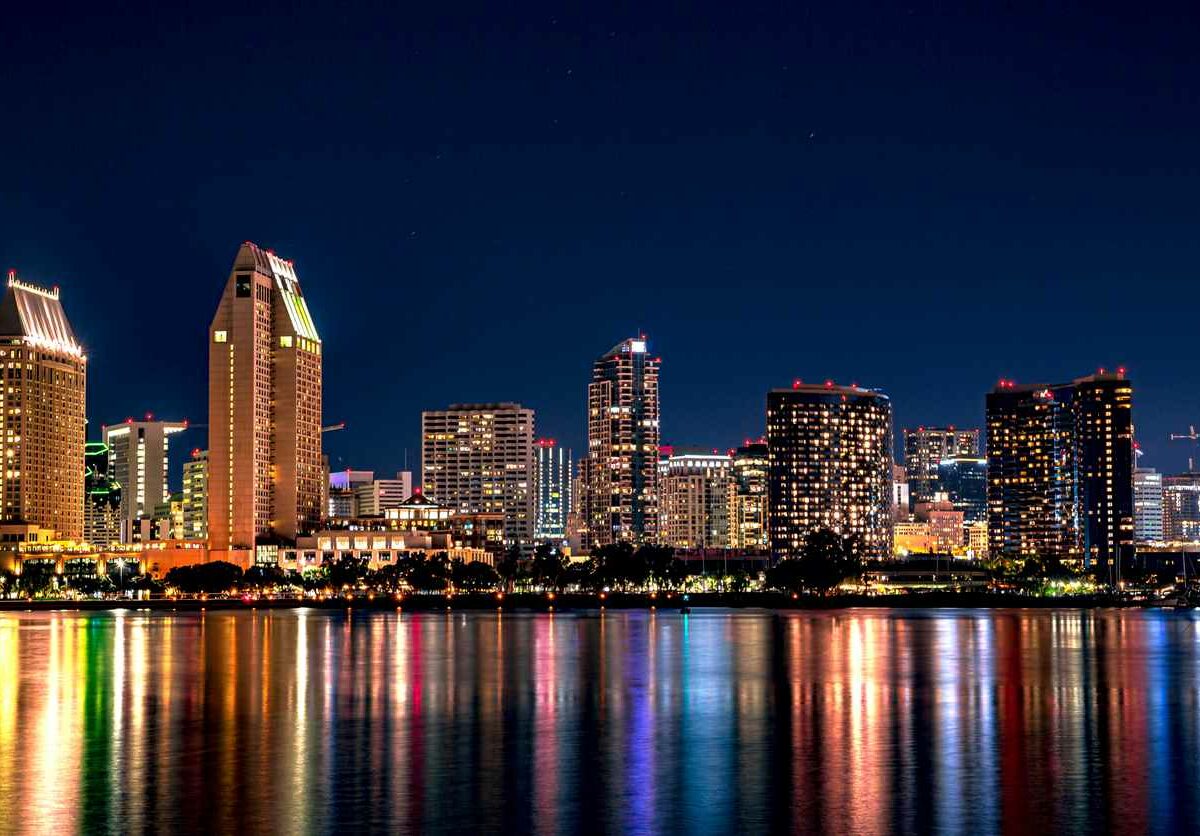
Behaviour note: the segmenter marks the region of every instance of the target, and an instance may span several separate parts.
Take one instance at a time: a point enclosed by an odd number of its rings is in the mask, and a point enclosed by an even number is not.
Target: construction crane
[[[1182,440],[1200,444],[1200,434],[1198,434],[1195,425],[1190,425],[1188,434],[1170,434],[1170,440],[1175,441]],[[1195,471],[1194,462],[1194,457],[1188,457],[1188,469],[1189,473]]]

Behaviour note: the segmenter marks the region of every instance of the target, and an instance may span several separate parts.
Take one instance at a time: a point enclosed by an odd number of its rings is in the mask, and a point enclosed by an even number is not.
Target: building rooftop
[[[0,337],[22,337],[32,345],[47,350],[82,358],[83,350],[77,341],[60,302],[58,288],[47,289],[18,280],[14,271],[9,271],[6,294],[0,304]]]

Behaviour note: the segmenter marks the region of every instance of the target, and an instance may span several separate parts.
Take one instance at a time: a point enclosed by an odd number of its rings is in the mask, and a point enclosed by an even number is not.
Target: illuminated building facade
[[[323,471],[321,447],[322,345],[292,264],[247,241],[239,250],[209,332],[209,541],[217,560],[225,552],[253,549],[260,543],[293,541],[301,532],[314,530],[320,523]]]
[[[452,404],[447,410],[422,412],[422,481],[425,496],[460,512],[503,515],[505,545],[531,549],[533,544],[535,505],[534,482],[534,447],[535,411],[514,403]]]
[[[120,539],[121,486],[113,479],[109,470],[110,458],[108,445],[101,442],[87,442],[85,446],[85,481],[84,540],[90,545],[97,548],[106,548]]]
[[[0,492],[3,522],[25,522],[56,531],[60,539],[81,541],[84,529],[85,433],[87,360],[64,313],[57,288],[49,290],[20,281],[10,270],[5,296],[0,303],[0,365],[6,382],[0,394],[0,415],[4,421],[0,435]]]
[[[917,503],[915,510],[915,516],[917,520],[928,523],[930,536],[935,550],[940,552],[949,553],[963,546],[965,542],[964,513],[956,508],[944,493],[937,493],[932,501]]]
[[[1134,472],[1134,535],[1136,543],[1159,542],[1164,540],[1163,476],[1152,468],[1136,468]]]
[[[155,508],[169,498],[168,473],[170,436],[186,430],[187,422],[156,421],[149,419],[142,421],[128,419],[125,423],[103,427],[103,438],[110,451],[110,468],[113,478],[122,486],[121,515],[121,543],[131,543],[140,539],[141,521],[153,519]]]
[[[882,558],[892,554],[892,410],[889,398],[880,392],[851,386],[797,384],[790,389],[773,389],[767,396],[767,436],[769,455],[768,525],[772,556],[777,559],[798,557],[807,534],[822,529],[860,538],[866,557]]]
[[[535,540],[539,542],[561,544],[567,540],[567,518],[572,507],[573,460],[571,450],[561,447],[552,439],[538,439],[535,443],[536,462],[535,469],[536,503]]]
[[[733,473],[733,458],[728,455],[678,454],[661,460],[658,486],[660,514],[659,534],[663,543],[678,549],[729,549],[733,543],[733,520],[731,515],[736,495]]]
[[[621,341],[594,362],[588,393],[588,479],[584,501],[589,546],[599,546],[616,542],[644,543],[657,541],[659,517],[657,474],[660,435],[659,416],[659,371],[662,359],[649,355],[646,337],[641,336]]]
[[[955,509],[961,512],[966,523],[985,521],[987,517],[987,458],[958,456],[944,459],[938,465],[938,493],[944,493]]]
[[[194,449],[183,467],[182,504],[184,539],[195,541],[206,541],[208,536],[208,455],[206,450]]]
[[[769,546],[767,519],[768,506],[769,456],[767,443],[763,440],[755,443],[748,442],[734,451],[732,462],[734,485],[734,508],[732,514],[732,548],[750,551],[765,551]]]
[[[960,457],[979,458],[980,429],[959,429],[952,427],[922,427],[915,430],[904,429],[905,466],[908,478],[910,499],[912,504],[931,501],[936,493],[946,489],[939,487],[939,465],[944,459]]]
[[[1200,472],[1189,472],[1182,474],[1162,477],[1163,503],[1163,539],[1170,542],[1200,542]]]
[[[1117,582],[1120,563],[1132,558],[1134,537],[1132,387],[1122,371],[1092,375],[1059,385],[1018,385],[1004,380],[987,397],[988,522],[991,554],[1080,560],[1085,567],[1094,568],[1103,581]]]

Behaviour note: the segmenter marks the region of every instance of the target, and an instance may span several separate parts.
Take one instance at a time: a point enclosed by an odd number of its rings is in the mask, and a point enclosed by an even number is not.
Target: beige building
[[[259,542],[294,541],[298,535],[315,530],[320,523],[323,470],[321,450],[322,346],[292,264],[247,241],[239,250],[209,333],[209,403],[208,538],[214,555],[253,549]]]
[[[0,304],[0,365],[5,379],[0,395],[0,413],[3,423],[0,433],[0,495],[3,501],[2,520],[27,523],[56,531],[60,539],[82,541],[84,524],[84,464],[87,360],[64,313],[57,288],[49,290],[19,281],[10,270],[5,296]]]
[[[515,403],[455,404],[444,410],[422,412],[422,480],[424,495],[460,513],[500,514],[504,518],[504,545],[532,548],[535,513],[534,411]]]
[[[727,455],[679,454],[659,461],[660,536],[665,544],[678,549],[726,549],[732,547],[736,492],[732,472],[732,458]]]

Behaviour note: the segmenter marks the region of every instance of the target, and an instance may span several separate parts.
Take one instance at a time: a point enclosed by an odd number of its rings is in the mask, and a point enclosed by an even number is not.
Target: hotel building
[[[154,421],[149,418],[143,421],[128,419],[123,424],[104,426],[103,438],[110,451],[110,472],[118,484],[122,486],[120,536],[121,543],[131,543],[142,539],[142,520],[152,521],[157,506],[168,500],[169,436],[187,430],[187,422]]]
[[[4,375],[4,386],[0,394],[0,415],[4,421],[0,435],[2,518],[4,522],[22,522],[54,530],[60,539],[81,541],[84,527],[85,433],[87,360],[64,313],[57,288],[49,290],[20,281],[10,270],[4,299],[0,302],[0,367]]]
[[[767,437],[769,456],[768,525],[772,556],[776,559],[799,557],[807,535],[822,528],[861,539],[865,557],[884,558],[892,554],[892,411],[889,398],[880,392],[851,386],[796,384],[790,389],[773,389],[767,396]]]
[[[258,545],[293,541],[302,532],[314,530],[320,523],[323,470],[321,448],[322,346],[292,263],[247,241],[239,250],[209,332],[209,434],[208,535],[214,559],[245,556]]]
[[[533,544],[535,505],[534,482],[534,410],[515,403],[455,404],[446,409],[422,412],[422,481],[425,496],[462,513],[500,514],[504,518],[504,545],[531,548]]]
[[[1050,557],[1081,561],[1084,567],[1096,569],[1100,578],[1114,584],[1119,578],[1119,563],[1132,557],[1134,533],[1132,387],[1122,372],[1099,373],[1061,385],[1020,385],[1004,380],[987,396],[988,524],[990,554],[1018,557]]]
[[[650,356],[646,337],[641,336],[621,341],[594,362],[588,393],[588,452],[586,493],[584,504],[589,548],[617,542],[647,543],[658,541],[659,505],[657,475],[660,436],[658,380],[661,358]]]

